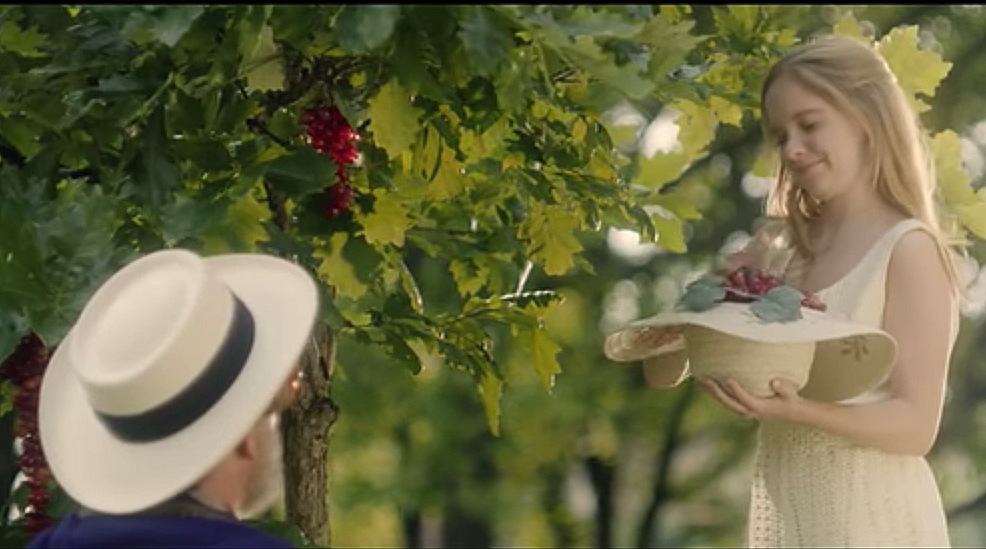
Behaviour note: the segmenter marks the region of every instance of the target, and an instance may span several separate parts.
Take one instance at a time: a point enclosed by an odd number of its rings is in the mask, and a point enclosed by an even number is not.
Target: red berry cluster
[[[16,414],[15,433],[21,444],[21,451],[17,463],[19,468],[27,478],[26,482],[28,490],[28,506],[24,514],[26,529],[32,533],[40,532],[52,524],[53,518],[44,510],[51,496],[47,485],[53,478],[43,452],[38,431],[38,411],[39,393],[42,377],[49,359],[49,354],[42,341],[33,333],[24,337],[12,354],[0,364],[0,379],[9,379],[15,385],[14,407]]]
[[[725,301],[747,303],[755,301],[758,297],[783,284],[783,282],[779,277],[765,273],[761,271],[745,267],[741,267],[729,273],[726,277],[724,284],[726,291]],[[802,306],[822,311],[826,310],[826,305],[811,294],[805,294],[801,304]]]
[[[311,146],[319,152],[331,156],[336,165],[336,182],[323,190],[327,199],[324,210],[325,217],[332,218],[350,209],[354,194],[349,182],[347,167],[357,161],[359,154],[354,144],[359,137],[336,106],[318,106],[304,111],[300,121],[305,125]]]

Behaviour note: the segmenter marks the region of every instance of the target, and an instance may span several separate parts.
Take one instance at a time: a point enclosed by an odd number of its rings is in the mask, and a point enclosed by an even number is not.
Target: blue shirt
[[[134,515],[113,516],[109,515],[91,515],[81,516],[76,512],[67,515],[57,524],[39,534],[28,544],[27,548],[82,548],[86,547],[115,548],[186,547],[211,548],[293,548],[285,540],[279,539],[233,519]]]

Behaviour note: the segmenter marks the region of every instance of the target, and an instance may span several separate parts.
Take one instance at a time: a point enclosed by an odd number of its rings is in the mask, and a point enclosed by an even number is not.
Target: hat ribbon
[[[97,416],[108,429],[120,439],[130,442],[150,442],[162,439],[183,429],[205,414],[226,392],[241,372],[252,349],[255,335],[255,323],[252,315],[240,299],[233,295],[234,313],[227,336],[214,357],[193,382],[169,400],[149,410],[134,415],[113,415],[95,411]]]

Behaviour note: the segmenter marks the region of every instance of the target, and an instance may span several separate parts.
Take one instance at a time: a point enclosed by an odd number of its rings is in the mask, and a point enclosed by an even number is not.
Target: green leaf
[[[479,381],[479,390],[483,403],[490,432],[496,436],[499,436],[500,430],[500,405],[503,383],[497,376],[485,371]]]
[[[354,53],[365,53],[378,47],[388,40],[393,32],[401,12],[401,5],[346,5],[341,10],[336,21],[335,29],[340,45]]]
[[[963,204],[954,205],[953,207],[956,211],[963,226],[982,239],[986,239],[986,197],[980,197],[979,203]]]
[[[688,54],[708,38],[707,36],[698,36],[691,34],[695,21],[688,20],[672,22],[670,18],[664,14],[663,5],[661,13],[651,18],[638,35],[638,39],[652,47],[652,55],[649,67],[649,73],[655,78],[666,78],[670,72],[685,62]]]
[[[689,311],[700,312],[707,310],[725,298],[726,291],[720,278],[707,276],[699,278],[686,286],[685,291],[679,300],[677,306]]]
[[[259,203],[253,195],[248,193],[234,202],[227,211],[226,218],[203,235],[203,251],[208,254],[212,254],[232,252],[250,252],[255,251],[259,242],[266,241],[269,237],[264,224],[271,218],[271,211],[264,205]]]
[[[539,379],[544,387],[550,391],[553,387],[555,375],[562,371],[557,359],[557,355],[560,351],[560,346],[554,342],[543,327],[537,327],[533,329],[533,345],[534,367]]]
[[[273,31],[270,26],[265,24],[260,29],[259,38],[255,41],[245,41],[240,45],[244,49],[240,71],[246,75],[248,87],[258,91],[264,91],[283,90],[285,86],[285,75],[280,52],[273,39]]]
[[[219,202],[210,202],[197,197],[180,194],[163,207],[160,214],[161,222],[161,236],[168,245],[178,245],[188,238],[197,238],[204,234],[215,224],[217,219],[222,219],[226,212],[225,205]]]
[[[982,238],[986,238],[986,196],[975,191],[970,184],[971,177],[964,167],[962,160],[960,138],[954,131],[946,130],[935,135],[931,140],[931,144],[935,165],[936,176],[942,197],[948,209],[954,212],[964,227]]]
[[[441,154],[441,158],[439,162],[439,166],[434,178],[429,183],[427,190],[430,197],[440,200],[444,200],[453,197],[458,196],[466,190],[468,182],[462,172],[462,164],[455,159],[454,152],[448,148],[444,148]]]
[[[744,109],[739,105],[719,96],[714,95],[709,98],[710,107],[714,117],[722,124],[729,124],[739,128],[741,126]]]
[[[674,122],[681,128],[678,138],[685,153],[696,159],[704,153],[714,137],[718,122],[715,112],[711,109],[689,100],[682,100],[674,103],[674,108],[683,114]]]
[[[175,153],[178,158],[188,159],[200,169],[207,172],[221,172],[234,169],[234,164],[225,143],[218,140],[200,137],[193,137],[186,139],[174,141]]]
[[[268,181],[280,190],[293,197],[299,197],[318,191],[324,187],[333,183],[336,166],[332,159],[308,147],[304,147],[279,157],[265,164],[265,176]]]
[[[532,260],[542,265],[548,275],[560,275],[568,271],[574,264],[573,256],[582,250],[582,246],[574,234],[580,223],[579,219],[571,210],[559,205],[544,204],[536,202],[531,205],[531,210],[519,228],[519,235],[528,242],[529,253]]]
[[[761,319],[768,322],[788,322],[802,318],[801,309],[801,303],[804,296],[801,292],[789,286],[779,286],[762,295],[759,299],[751,304],[751,312]]]
[[[524,93],[525,87],[530,81],[533,70],[529,59],[515,54],[502,67],[493,78],[496,89],[498,106],[507,114],[516,112],[527,103],[527,98]]]
[[[655,190],[659,190],[668,183],[677,179],[692,162],[694,158],[690,155],[682,151],[672,152],[657,151],[651,156],[640,155],[638,159],[639,171],[632,181],[635,184]]]
[[[413,274],[407,266],[403,259],[399,258],[396,262],[396,267],[399,274],[402,287],[409,298],[414,311],[420,314],[424,313],[424,302],[422,294]]]
[[[385,84],[369,102],[369,128],[375,142],[386,151],[391,158],[395,158],[409,149],[414,142],[420,129],[421,111],[413,106],[408,93],[396,80],[392,79]]]
[[[166,203],[171,195],[180,185],[180,171],[173,161],[169,138],[166,134],[165,123],[165,110],[163,102],[150,115],[144,134],[143,144],[136,157],[133,172],[136,179],[131,184],[134,193],[146,203],[154,206]]]
[[[34,123],[19,116],[14,117],[0,116],[0,136],[17,149],[20,154],[26,158],[31,158],[40,150],[41,146],[37,139],[38,133],[38,128]]]
[[[684,253],[688,250],[683,231],[683,221],[670,212],[660,212],[652,216],[652,219],[657,232],[657,243],[664,248],[672,252],[679,253]]]
[[[833,34],[853,37],[866,40],[868,38],[863,31],[863,27],[856,18],[852,11],[847,10],[831,29]]]
[[[676,102],[672,107],[681,114],[673,121],[680,129],[678,136],[680,149],[669,152],[657,151],[650,158],[640,154],[639,161],[640,169],[633,183],[657,190],[666,184],[677,179],[689,165],[705,154],[715,135],[718,124],[716,113],[711,109],[683,99]]]
[[[958,135],[952,130],[947,130],[938,133],[932,138],[931,145],[935,166],[935,174],[944,199],[948,204],[967,204],[977,201],[976,194],[969,184],[972,179],[962,163],[961,148],[961,141]]]
[[[349,236],[344,233],[337,233],[332,235],[328,241],[318,247],[313,254],[314,257],[321,260],[318,271],[329,283],[337,289],[340,295],[353,299],[357,299],[363,296],[368,290],[368,286],[360,280],[352,264],[342,255]]]
[[[17,389],[12,381],[8,379],[0,382],[0,419],[9,412],[14,409],[14,402]],[[4,357],[9,356],[10,351],[6,351],[1,344],[0,347],[0,362],[2,362]]]
[[[476,295],[484,286],[485,278],[481,275],[473,262],[463,260],[456,258],[452,258],[449,263],[449,271],[453,278],[461,296]]]
[[[620,66],[613,61],[591,37],[584,37],[575,41],[574,45],[565,47],[564,52],[578,66],[590,73],[593,77],[633,99],[642,99],[653,91],[655,87],[655,83],[632,64]]]
[[[933,97],[937,87],[951,69],[952,64],[944,61],[940,55],[931,51],[926,51],[919,48],[918,26],[903,26],[894,28],[883,37],[877,45],[877,49],[881,53],[896,76],[898,82],[909,95],[912,106],[920,113],[929,110],[931,106],[918,98],[918,94],[923,94],[929,97]]]
[[[169,6],[161,9],[152,28],[152,34],[160,42],[170,47],[174,47],[188,31],[194,23],[204,12],[204,6],[186,5],[188,6]]]
[[[41,57],[43,54],[38,47],[45,43],[47,37],[33,28],[23,30],[14,22],[8,19],[0,27],[0,51],[10,51],[25,57]]]
[[[487,6],[467,6],[468,17],[459,23],[461,28],[458,34],[462,42],[466,54],[478,74],[485,76],[495,75],[506,58],[509,50],[513,45],[513,34],[502,23],[493,17],[493,13]]]
[[[386,191],[379,191],[373,194],[375,198],[372,212],[366,214],[358,213],[355,218],[363,227],[366,239],[370,244],[375,246],[387,244],[402,246],[404,242],[404,235],[412,223],[408,215],[408,211],[394,194]]]

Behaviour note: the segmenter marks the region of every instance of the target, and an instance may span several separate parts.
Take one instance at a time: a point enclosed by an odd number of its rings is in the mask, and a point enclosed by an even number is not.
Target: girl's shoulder
[[[921,222],[914,220],[913,223],[904,223],[898,229],[898,234],[890,241],[891,251],[889,259],[891,269],[900,270],[908,270],[913,269],[919,272],[925,272],[935,270],[945,270],[944,261],[951,261],[949,257],[943,257],[943,249],[929,228]]]

